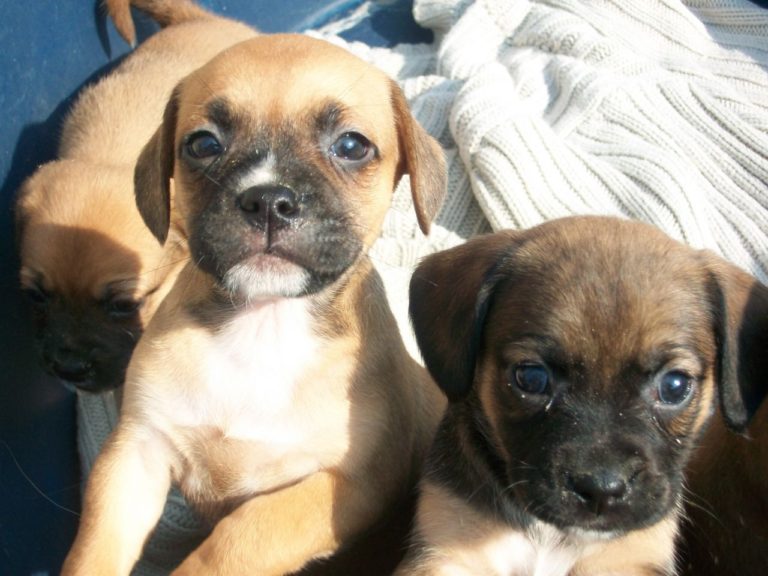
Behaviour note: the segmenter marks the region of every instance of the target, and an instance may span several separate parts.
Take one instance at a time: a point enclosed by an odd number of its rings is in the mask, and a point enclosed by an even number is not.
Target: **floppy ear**
[[[430,225],[442,204],[445,193],[447,179],[444,154],[441,147],[419,124],[412,115],[402,92],[396,82],[391,82],[391,94],[402,157],[398,175],[409,174],[412,197],[420,229],[425,235],[429,233]]]
[[[494,290],[502,274],[501,267],[517,235],[512,230],[478,237],[454,248],[428,256],[418,265],[411,279],[409,311],[417,342],[427,368],[434,379],[451,401],[461,400],[470,390],[474,379],[475,365],[488,307]]]
[[[719,337],[719,358],[718,383],[721,411],[728,426],[738,432],[743,432],[768,392],[768,289],[749,274],[709,253],[711,270],[716,282],[716,297],[717,329]]]
[[[173,175],[175,151],[174,150],[178,103],[178,86],[166,106],[162,123],[141,152],[134,171],[134,187],[137,207],[145,223],[153,234],[161,243],[165,243],[170,225],[171,197],[171,179]]]

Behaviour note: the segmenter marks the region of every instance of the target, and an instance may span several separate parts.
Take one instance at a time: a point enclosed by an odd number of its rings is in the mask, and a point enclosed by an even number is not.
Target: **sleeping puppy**
[[[417,218],[425,234],[443,198],[445,183],[443,151],[414,120],[398,87],[379,70],[329,43],[298,35],[256,37],[229,49],[179,83],[166,109],[163,125],[143,151],[136,170],[137,205],[155,236],[165,239],[173,219],[188,238],[192,257],[139,343],[128,370],[120,421],[96,462],[87,487],[79,532],[62,571],[65,575],[128,574],[160,514],[169,487],[176,482],[191,504],[215,525],[211,535],[176,569],[175,574],[277,575],[294,572],[313,559],[328,556],[375,525],[412,488],[443,407],[442,396],[425,371],[407,354],[367,251],[378,235],[398,178],[409,173]]]
[[[550,222],[526,231],[507,231],[474,239],[461,246],[426,258],[412,277],[410,310],[417,340],[430,372],[451,401],[428,458],[417,515],[413,549],[398,574],[539,576],[654,575],[675,573],[674,548],[681,508],[684,468],[719,395],[724,421],[738,430],[746,425],[766,387],[765,339],[768,328],[768,291],[752,277],[710,253],[686,247],[646,224],[604,217],[574,217]],[[753,298],[749,316],[744,315],[747,298]]]
[[[103,79],[82,91],[64,123],[58,159],[42,166],[21,186],[16,207],[22,288],[31,303],[37,344],[44,369],[84,391],[99,392],[122,385],[126,367],[140,333],[171,286],[187,255],[184,239],[175,232],[162,246],[146,227],[136,207],[133,186],[134,167],[140,151],[158,127],[170,92],[180,79],[226,47],[256,34],[243,24],[216,17],[186,0],[140,0],[133,3],[168,27],[153,36]],[[126,38],[134,40],[128,1],[109,0],[105,3]]]

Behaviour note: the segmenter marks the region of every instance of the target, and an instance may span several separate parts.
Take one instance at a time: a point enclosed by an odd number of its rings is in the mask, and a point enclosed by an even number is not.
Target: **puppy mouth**
[[[191,248],[200,268],[214,276],[221,287],[233,295],[239,295],[248,300],[266,297],[298,297],[316,293],[337,280],[358,258],[362,250],[362,244],[343,230],[329,229],[332,225],[314,226],[310,222],[294,228],[275,230],[268,234],[262,230],[246,229],[232,235],[224,242],[209,243],[206,239],[192,239]]]
[[[74,388],[83,392],[97,393],[114,389],[120,387],[124,381],[125,373],[132,349],[123,352],[116,350],[109,351],[101,346],[95,345],[73,350],[69,349],[47,348],[41,341],[39,351],[42,368],[48,373],[69,388]]]
[[[511,481],[509,492],[518,503],[536,518],[565,532],[589,539],[604,539],[653,525],[667,515],[676,498],[673,479],[668,478],[648,465],[639,466],[632,464],[617,463],[615,467],[586,468],[577,466],[567,467],[568,472],[553,463],[547,467],[551,473]]]
[[[120,374],[110,374],[108,378],[106,375],[99,374],[99,370],[95,367],[87,372],[69,372],[53,366],[46,366],[46,371],[50,374],[58,379],[65,387],[91,393],[98,393],[119,388],[123,383],[123,379],[124,372]]]
[[[554,494],[528,494],[521,500],[532,503],[529,508],[537,518],[562,530],[582,534],[590,534],[592,538],[605,538],[650,526],[660,520],[669,510],[669,491],[659,486],[639,486],[631,489],[629,493],[620,497],[606,496],[586,496],[577,494],[570,488],[563,486]]]
[[[302,294],[306,289],[309,279],[308,273],[299,265],[289,259],[271,252],[261,252],[250,256],[231,267],[224,275],[221,281],[222,286],[231,294],[239,294],[247,300],[251,300],[278,295],[285,296],[297,296]]]

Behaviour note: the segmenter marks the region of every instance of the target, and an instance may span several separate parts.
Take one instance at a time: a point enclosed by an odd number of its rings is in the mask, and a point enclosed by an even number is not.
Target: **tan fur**
[[[136,44],[136,34],[130,7],[133,6],[150,14],[155,21],[163,27],[174,25],[187,21],[203,19],[210,19],[212,15],[191,0],[103,0],[120,35],[132,46]]]
[[[422,488],[416,522],[421,534],[429,534],[429,545],[420,549],[419,553],[397,571],[397,576],[532,576],[528,573],[510,572],[509,555],[515,551],[521,555],[527,552],[524,533],[513,530],[506,524],[492,520],[475,510],[471,504],[456,497],[435,484],[425,484]],[[671,517],[653,526],[610,541],[586,543],[574,538],[569,541],[565,538],[552,548],[566,560],[580,558],[568,572],[569,576],[619,575],[624,576],[654,576],[660,572],[671,573],[673,569],[674,548],[677,521]],[[549,574],[544,568],[534,574]],[[553,568],[552,574],[560,573]]]
[[[313,559],[329,556],[376,525],[411,490],[444,402],[425,371],[407,355],[377,276],[365,252],[377,236],[395,184],[403,173],[409,173],[423,228],[427,228],[442,198],[444,185],[443,160],[439,147],[413,120],[398,89],[385,75],[340,49],[301,35],[262,36],[229,49],[183,81],[168,104],[164,124],[143,151],[137,174],[140,201],[157,237],[165,234],[168,226],[190,236],[200,205],[200,184],[175,156],[182,135],[207,123],[206,102],[223,99],[234,111],[238,129],[256,135],[264,126],[277,128],[289,123],[291,133],[302,137],[291,153],[322,172],[354,217],[348,234],[361,240],[364,254],[329,287],[310,297],[240,300],[236,293],[222,295],[234,301],[230,315],[221,315],[222,288],[193,263],[187,264],[141,340],[129,368],[120,423],[96,463],[86,493],[81,525],[63,574],[127,574],[161,510],[164,494],[174,481],[203,514],[218,521],[211,536],[173,573],[178,574],[284,574],[296,571]],[[345,178],[319,158],[314,142],[317,116],[330,99],[341,103],[342,124],[364,133],[376,143],[379,158],[353,178]],[[292,265],[262,255],[261,261],[281,274]],[[153,216],[171,208],[171,218]],[[169,178],[172,173],[175,189],[171,199]]]
[[[179,79],[205,62],[224,48],[254,35],[254,31],[243,24],[217,17],[200,9],[194,15],[174,13],[175,2],[155,2],[174,15],[165,22],[175,24],[152,37],[107,76],[82,91],[64,123],[59,150],[59,159],[43,166],[21,186],[16,210],[21,260],[21,283],[26,289],[37,285],[53,297],[61,298],[71,310],[99,302],[108,288],[118,287],[120,295],[144,302],[140,312],[142,326],[147,323],[168,291],[187,256],[184,239],[174,232],[164,246],[158,243],[147,228],[136,208],[133,188],[134,168],[141,149],[160,123],[167,97]],[[130,18],[127,2],[107,2],[112,17]]]

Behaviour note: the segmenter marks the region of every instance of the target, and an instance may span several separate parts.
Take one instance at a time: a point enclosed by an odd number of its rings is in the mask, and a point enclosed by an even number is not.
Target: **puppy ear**
[[[170,225],[171,197],[171,179],[173,175],[175,151],[174,147],[178,105],[178,86],[166,106],[162,123],[141,152],[136,165],[134,175],[134,187],[137,207],[145,223],[152,233],[161,243],[165,243]]]
[[[719,358],[718,383],[721,411],[728,426],[738,432],[743,432],[768,392],[768,288],[742,270],[712,254],[707,254],[710,261],[709,267],[716,281],[715,298],[716,325],[719,338]]]
[[[412,197],[420,229],[425,235],[429,233],[430,225],[442,204],[446,188],[447,179],[444,154],[441,147],[419,124],[412,115],[402,92],[396,82],[391,82],[391,94],[402,156],[401,163],[398,171],[399,175],[409,174]]]
[[[427,369],[450,400],[455,401],[464,397],[471,389],[480,342],[491,297],[502,274],[500,268],[510,252],[516,233],[507,231],[478,237],[454,248],[428,256],[417,266],[410,283],[410,296],[409,311],[415,335]]]

